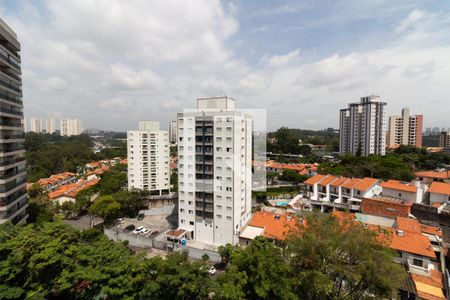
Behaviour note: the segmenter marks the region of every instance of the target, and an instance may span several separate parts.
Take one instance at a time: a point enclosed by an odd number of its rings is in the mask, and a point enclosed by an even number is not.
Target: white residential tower
[[[197,109],[178,113],[177,119],[178,129],[178,151],[179,227],[188,231],[188,237],[207,244],[222,245],[227,243],[236,244],[242,227],[248,222],[251,216],[251,178],[252,120],[246,115],[235,110],[235,100],[225,97],[205,98],[197,100]]]
[[[169,141],[167,131],[160,130],[160,126],[159,122],[153,121],[141,121],[139,124],[139,130],[127,131],[128,173],[128,189],[148,190],[152,195],[161,195],[169,193],[170,181],[169,158]]]

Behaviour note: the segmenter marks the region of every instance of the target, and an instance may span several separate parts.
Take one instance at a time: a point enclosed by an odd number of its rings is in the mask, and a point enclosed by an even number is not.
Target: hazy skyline
[[[266,108],[270,130],[282,126],[316,129],[338,126],[339,109],[365,95],[378,94],[388,103],[388,114],[400,114],[401,107],[409,107],[412,114],[424,114],[424,127],[450,127],[450,4],[445,1],[320,1],[213,1],[209,0],[183,1],[97,1],[79,0],[75,1],[1,1],[0,15],[17,34],[21,47],[25,118],[78,118],[83,120],[83,126],[123,131],[136,128],[140,119],[159,120],[164,128],[183,108],[195,108],[195,98],[226,95],[236,98],[239,108]]]

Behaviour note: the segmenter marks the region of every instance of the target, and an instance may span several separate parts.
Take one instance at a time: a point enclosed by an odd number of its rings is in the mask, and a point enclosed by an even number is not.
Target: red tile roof
[[[378,179],[366,177],[360,182],[353,187],[354,189],[359,190],[364,192],[368,190],[379,181]]]
[[[430,178],[437,179],[450,179],[450,171],[445,171],[441,172],[435,171],[419,171],[421,172],[417,172],[414,174],[418,177]]]
[[[323,186],[327,186],[329,184],[335,181],[338,177],[337,177],[330,175],[323,180],[319,182],[319,185]]]
[[[78,193],[83,190],[91,186],[96,185],[99,181],[99,179],[95,179],[90,181],[80,180],[75,183],[67,185],[65,185],[52,192],[48,194],[50,200],[53,200],[62,196],[66,196],[70,197],[75,198]]]
[[[430,187],[428,191],[428,192],[432,193],[436,193],[441,194],[450,195],[450,184],[446,183],[438,182],[433,182]]]
[[[342,185],[348,181],[352,179],[345,177],[340,177],[340,178],[330,184],[332,186],[337,187]]]
[[[430,240],[426,236],[422,234],[420,230],[414,231],[419,228],[415,226],[406,228],[408,230],[400,229],[404,231],[403,237],[397,233],[397,229],[393,228],[373,225],[368,225],[369,229],[376,232],[378,236],[377,239],[380,243],[384,244],[389,247],[396,250],[420,255],[429,257],[436,258],[435,252],[433,250]],[[345,221],[349,221],[356,220],[355,215],[347,212],[334,211],[332,214],[337,217],[341,224]],[[408,220],[403,220],[399,223],[410,225]],[[409,231],[409,229],[413,230]]]
[[[411,212],[412,203],[407,203],[409,202],[399,200],[394,198],[381,196],[370,198],[363,198],[361,208],[362,213],[371,215],[389,217],[394,218],[399,216],[402,217],[408,217]]]
[[[297,230],[297,221],[296,217],[289,214],[281,214],[281,215],[270,212],[256,211],[253,217],[249,224],[251,226],[264,228],[263,236],[274,239],[279,240],[284,240],[292,230],[293,231]]]
[[[425,276],[414,273],[411,273],[412,279],[415,281],[424,283],[433,286],[437,287],[442,288],[444,287],[443,282],[442,273],[438,270],[431,269],[431,276]]]
[[[373,230],[378,227],[379,240],[386,242],[389,247],[396,250],[415,254],[433,258],[436,258],[436,255],[432,247],[430,240],[425,236],[421,233],[413,232],[406,232],[405,230],[401,236],[397,230],[393,228],[388,228],[376,226],[369,226]]]
[[[417,192],[417,187],[411,184],[412,183],[407,183],[401,182],[397,180],[389,180],[385,182],[382,182],[380,185],[381,187],[391,189],[403,191],[415,193]]]
[[[356,185],[362,181],[362,179],[360,178],[353,178],[341,185],[341,187],[351,189]]]
[[[329,175],[317,174],[316,175],[310,178],[303,183],[310,185],[313,185],[319,182],[323,179]]]

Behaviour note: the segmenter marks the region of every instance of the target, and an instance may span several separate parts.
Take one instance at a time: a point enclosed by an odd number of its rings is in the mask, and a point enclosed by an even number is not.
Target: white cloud
[[[262,61],[267,63],[269,66],[276,67],[287,66],[285,65],[291,64],[300,60],[300,49],[296,49],[284,55],[274,55],[270,57],[266,57],[268,56],[263,57]]]
[[[22,44],[22,54],[25,112],[27,117],[44,117],[56,115],[63,117],[81,117],[86,126],[119,130],[135,128],[139,119],[155,119],[163,122],[162,127],[182,109],[195,107],[195,98],[228,94],[238,100],[238,108],[266,108],[268,112],[268,123],[271,129],[281,126],[321,128],[331,126],[338,127],[338,109],[366,94],[378,94],[388,101],[390,113],[398,113],[402,106],[410,106],[413,112],[425,114],[425,124],[447,124],[450,113],[448,80],[450,76],[449,43],[450,30],[448,14],[413,10],[391,28],[395,41],[381,39],[373,41],[373,48],[347,52],[342,52],[337,49],[322,57],[312,55],[301,45],[295,45],[290,49],[280,47],[277,55],[270,53],[261,58],[256,57],[254,66],[244,60],[235,46],[234,38],[239,29],[238,8],[232,1],[225,5],[218,0],[175,0],[143,1],[102,0],[48,1],[38,7],[34,2],[24,2],[16,15],[8,14],[0,7],[1,14],[17,33]],[[277,12],[289,12],[290,8],[281,6]],[[439,110],[426,103],[439,103]]]

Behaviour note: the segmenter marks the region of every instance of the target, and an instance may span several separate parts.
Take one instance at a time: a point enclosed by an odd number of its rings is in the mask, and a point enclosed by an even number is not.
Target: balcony
[[[11,102],[15,102],[14,103],[22,105],[22,100],[18,99],[14,97],[12,97],[8,95],[4,92],[0,91],[0,99],[6,100]]]
[[[407,266],[410,272],[425,276],[430,276],[431,274],[431,270],[427,268],[421,267],[422,266],[417,266],[411,263],[410,260],[407,260]]]
[[[0,59],[1,59],[11,66],[15,68],[19,73],[20,71],[20,61],[7,51],[4,47],[0,45]]]

